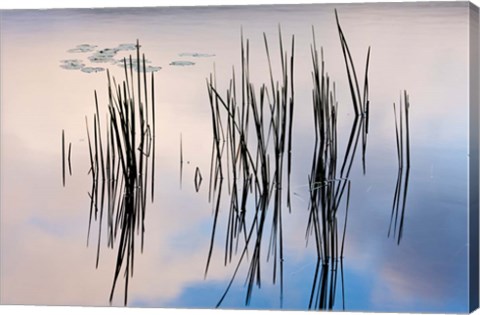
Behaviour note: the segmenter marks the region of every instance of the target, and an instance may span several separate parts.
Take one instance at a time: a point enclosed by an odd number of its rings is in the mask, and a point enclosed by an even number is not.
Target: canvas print
[[[0,304],[189,308],[466,313],[478,308],[478,8],[468,2],[422,2],[414,3],[323,4],[18,10],[0,10],[1,68],[1,179]]]

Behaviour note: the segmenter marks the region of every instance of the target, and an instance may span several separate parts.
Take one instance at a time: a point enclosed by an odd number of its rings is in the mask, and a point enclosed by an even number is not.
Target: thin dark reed
[[[388,232],[388,237],[390,237],[393,228],[393,234],[397,241],[397,245],[399,245],[403,235],[405,213],[410,171],[410,142],[409,109],[410,105],[408,91],[403,91],[400,96],[400,101],[398,111],[395,102],[393,105],[395,121],[395,131],[397,152],[398,166],[397,179],[394,194]]]
[[[288,175],[287,184],[287,206],[291,213],[291,189],[290,184],[292,157],[292,138],[293,124],[294,102],[294,50],[295,38],[296,37],[292,36],[292,42],[291,47],[292,47],[290,63],[290,79],[291,87],[290,85],[291,97],[289,102],[288,123],[288,145],[287,150],[288,154],[287,163],[287,177]]]
[[[209,247],[209,253],[208,251],[206,266],[204,276],[206,278],[208,272],[211,259],[213,252],[213,248],[215,237],[216,229],[217,225],[220,206],[221,197],[223,184],[223,178],[220,178],[219,187],[218,185],[218,190],[216,191],[217,195],[215,199],[214,215],[213,222],[212,230]]]
[[[89,217],[87,235],[87,245],[88,247],[92,219],[93,215],[94,202],[94,198],[93,195],[95,190],[96,184],[96,172],[94,167],[94,163],[92,147],[88,125],[88,119],[89,118],[85,117],[87,135],[89,150],[90,164],[90,168],[89,173],[93,174],[92,175],[92,184],[91,193],[89,193],[89,196],[91,200],[90,204],[89,213]]]
[[[369,95],[368,91],[369,87],[368,82],[368,74],[371,50],[369,46],[367,53],[364,77],[364,86],[362,94],[359,87],[359,82],[353,59],[344,33],[341,27],[337,11],[335,8],[335,14],[337,26],[343,53],[345,66],[353,105],[356,116],[359,121],[361,131],[358,132],[362,134],[362,161],[363,173],[366,174],[366,159],[367,141],[370,107]],[[342,174],[344,170],[344,167],[342,167]]]
[[[97,203],[97,197],[95,197],[95,204],[96,212],[99,211],[99,231],[98,235],[97,246],[96,267],[98,268],[99,262],[101,242],[103,221],[104,200],[105,194],[105,184],[106,180],[105,171],[105,166],[102,141],[102,137],[100,119],[100,114],[98,104],[98,100],[97,93],[95,90],[94,93],[95,105],[96,113],[94,116],[94,127],[95,149],[95,167],[96,167],[98,176],[96,180],[97,182],[97,187],[101,187],[100,194],[100,204]],[[96,189],[94,195],[98,197],[98,189]]]
[[[153,142],[152,151],[152,161],[151,182],[151,198],[152,202],[154,201],[154,197],[155,167],[155,150],[156,144],[155,138],[156,130],[155,121],[156,123],[155,114],[155,97],[154,86],[155,88],[154,77],[153,73],[152,71],[151,82],[151,100],[152,122],[152,144]]]
[[[72,172],[71,157],[71,152],[72,144],[73,143],[69,142],[68,155],[68,163],[69,175],[72,176]]]
[[[113,202],[113,186],[112,184],[114,180],[114,176],[112,166],[111,151],[110,146],[111,148],[111,143],[110,128],[106,128],[106,143],[107,147],[106,152],[106,163],[105,161],[107,184],[107,230],[108,228],[107,237],[107,247],[113,248],[113,213],[112,209],[113,205],[112,200]],[[106,126],[108,126],[110,123],[107,116]]]

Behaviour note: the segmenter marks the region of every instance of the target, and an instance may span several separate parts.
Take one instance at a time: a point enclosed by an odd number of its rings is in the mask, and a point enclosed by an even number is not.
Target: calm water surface
[[[144,254],[136,254],[134,277],[129,286],[129,306],[213,308],[227,286],[235,266],[223,266],[224,236],[228,211],[228,198],[224,198],[219,217],[219,226],[209,274],[203,279],[212,225],[212,205],[208,201],[208,178],[212,140],[211,117],[205,80],[215,67],[219,92],[227,88],[233,66],[240,70],[240,30],[250,41],[251,79],[257,86],[268,81],[268,68],[262,33],[266,33],[271,46],[274,75],[280,76],[278,53],[278,24],[281,28],[286,45],[295,33],[295,103],[291,183],[293,195],[291,215],[284,206],[284,309],[307,309],[316,259],[313,241],[306,245],[305,234],[308,217],[308,178],[314,145],[310,45],[314,25],[317,45],[323,47],[327,72],[336,83],[339,106],[339,152],[344,152],[353,119],[353,113],[333,5],[283,6],[15,11],[0,11],[1,41],[1,302],[11,304],[108,305],[116,252],[105,248],[101,253],[99,269],[95,269],[95,246],[86,247],[90,184],[88,148],[85,129],[85,116],[92,117],[94,112],[93,90],[97,90],[106,115],[107,96],[105,72],[89,74],[61,68],[61,59],[81,59],[87,63],[89,53],[68,53],[69,48],[86,43],[105,48],[140,40],[142,50],[153,65],[163,67],[156,75],[157,126],[156,189],[155,201],[147,210]],[[435,4],[397,4],[337,5],[340,21],[359,72],[363,73],[367,48],[371,46],[370,75],[370,125],[367,154],[367,174],[363,176],[360,155],[356,157],[351,175],[352,187],[344,256],[345,306],[347,310],[431,312],[467,312],[467,284],[468,72],[468,5],[462,2]],[[399,101],[400,91],[405,89],[410,93],[411,165],[403,240],[399,245],[387,234],[398,168],[392,103]],[[271,283],[271,265],[262,257],[264,272],[261,290],[255,287],[250,308],[280,308],[279,286]],[[246,264],[240,271],[222,307],[244,308]],[[61,129],[72,146],[73,176],[68,177],[65,189],[61,183]],[[179,182],[179,136],[183,139],[184,168],[182,189]],[[204,180],[197,194],[193,181],[196,167],[202,172]],[[123,70],[115,65],[99,64],[121,80]],[[123,287],[119,285],[113,304],[123,305]],[[214,54],[210,57],[180,57],[183,52]],[[194,66],[169,66],[175,60],[194,61]],[[342,309],[341,292],[338,288],[335,309]],[[337,215],[343,223],[344,211]]]

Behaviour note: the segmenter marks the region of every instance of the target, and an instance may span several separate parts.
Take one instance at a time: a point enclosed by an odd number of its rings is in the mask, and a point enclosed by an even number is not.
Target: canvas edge
[[[479,306],[479,104],[480,97],[479,88],[479,10],[477,6],[470,2],[469,7],[469,63],[470,67],[469,76],[469,137],[469,218],[468,226],[469,252],[469,312],[475,311]]]

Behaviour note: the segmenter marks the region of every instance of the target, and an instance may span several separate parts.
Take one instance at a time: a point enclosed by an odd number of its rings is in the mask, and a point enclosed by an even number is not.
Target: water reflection
[[[280,306],[283,302],[283,264],[284,260],[282,215],[283,160],[287,148],[287,204],[290,210],[290,176],[293,111],[294,107],[293,94],[294,39],[292,35],[291,56],[283,48],[282,35],[279,29],[282,80],[274,81],[267,38],[264,34],[264,40],[270,74],[270,90],[267,84],[262,84],[258,100],[249,73],[249,41],[241,40],[241,100],[237,105],[235,69],[225,97],[221,97],[216,88],[216,80],[212,75],[207,83],[210,99],[214,138],[211,162],[211,178],[214,182],[213,195],[217,190],[216,182],[223,184],[224,168],[227,174],[229,192],[231,197],[225,249],[225,264],[230,263],[239,243],[239,238],[242,234],[244,244],[233,275],[217,306],[221,304],[231,286],[244,259],[250,260],[247,275],[247,290],[245,303],[249,305],[254,285],[261,287],[261,272],[260,263],[265,225],[271,226],[271,231],[267,257],[273,257],[273,283],[280,282]],[[350,192],[349,176],[360,137],[362,134],[363,168],[365,173],[365,162],[366,140],[369,113],[368,80],[369,49],[367,55],[363,94],[359,89],[353,60],[337,16],[337,24],[356,116],[353,123],[341,170],[337,173],[337,102],[335,98],[335,84],[330,85],[330,78],[325,73],[323,56],[319,59],[315,38],[311,48],[313,64],[313,97],[315,144],[311,173],[308,180],[310,189],[309,215],[306,236],[314,235],[317,253],[317,260],[309,304],[309,308],[332,309],[335,301],[338,268],[343,269],[343,253]],[[346,206],[342,240],[338,236],[337,213],[345,195]],[[219,200],[222,196],[218,194],[206,271],[210,265],[219,209]],[[251,190],[255,191],[253,222],[247,225],[247,199]],[[243,179],[243,187],[237,186],[240,175]],[[253,128],[249,126],[250,114],[253,119]],[[267,223],[267,216],[270,212],[272,221]],[[248,259],[249,247],[253,252]],[[222,157],[226,150],[226,160]],[[271,197],[274,201],[270,208]],[[269,148],[273,142],[273,150]]]
[[[258,100],[249,76],[249,41],[241,40],[242,81],[241,100],[237,105],[235,74],[234,70],[225,98],[216,91],[216,80],[212,75],[207,82],[212,118],[214,138],[210,173],[209,198],[214,195],[214,221],[205,273],[207,274],[211,260],[222,191],[225,162],[230,196],[230,207],[223,263],[230,264],[239,247],[240,235],[243,235],[243,247],[233,276],[218,304],[222,303],[245,257],[251,261],[247,277],[248,288],[245,303],[249,305],[254,285],[261,286],[261,275],[260,261],[264,229],[270,225],[271,231],[267,257],[273,257],[273,283],[280,282],[280,301],[283,302],[283,236],[282,225],[283,165],[285,152],[287,152],[287,206],[291,212],[290,195],[291,150],[292,145],[294,36],[292,38],[290,58],[283,48],[282,36],[279,28],[282,80],[274,82],[267,37],[263,35],[270,73],[270,89],[263,83]],[[343,298],[343,254],[347,224],[351,182],[349,178],[360,137],[362,141],[362,161],[364,175],[366,171],[365,156],[369,114],[368,83],[369,47],[366,61],[363,93],[360,93],[357,75],[348,45],[335,12],[355,115],[341,168],[337,173],[337,119],[338,105],[335,95],[335,82],[330,87],[330,79],[324,70],[323,49],[319,60],[314,33],[312,51],[315,146],[309,183],[310,198],[307,237],[314,235],[317,258],[309,304],[309,308],[332,309],[335,303],[338,267],[341,273]],[[137,45],[137,59],[123,60],[126,78],[122,85],[112,88],[109,76],[109,90],[111,123],[107,130],[105,160],[102,140],[97,98],[95,94],[97,112],[94,116],[94,141],[93,150],[87,123],[92,179],[89,232],[93,210],[100,227],[97,250],[97,268],[98,266],[105,191],[105,182],[109,182],[107,190],[109,246],[113,247],[119,225],[122,232],[110,300],[112,300],[118,276],[126,258],[125,305],[127,301],[128,278],[133,276],[134,232],[142,221],[142,250],[148,174],[148,160],[153,139],[148,121],[147,81],[145,74],[147,60],[143,58],[145,102],[142,106],[140,73],[138,76],[138,88],[135,92],[133,71],[134,67],[140,72],[141,64]],[[346,202],[342,238],[339,239],[337,213],[346,194]],[[254,210],[251,223],[247,225],[248,197],[255,191]],[[194,179],[195,191],[199,191],[202,180],[200,169],[196,167]],[[182,184],[183,164],[183,143],[180,135],[180,185]],[[104,49],[96,53],[112,59],[117,50]],[[141,134],[138,159],[136,153],[131,151],[135,146],[136,133]],[[135,93],[139,95],[140,112],[135,114]],[[135,115],[140,115],[141,130],[135,131]],[[253,132],[253,146],[248,142],[249,131]],[[271,223],[267,223],[267,212],[273,212]],[[249,247],[253,247],[252,257],[248,258]],[[124,192],[117,202],[117,191]],[[243,184],[240,188],[237,183],[241,176]],[[115,154],[117,148],[119,156],[117,161]],[[248,122],[253,118],[253,128]],[[130,71],[130,93],[128,70]],[[154,180],[152,171],[152,193]],[[154,113],[152,93],[152,113]],[[274,205],[270,208],[271,198]],[[196,57],[202,54],[191,54]]]
[[[105,129],[102,129],[97,91],[94,92],[96,112],[93,117],[93,139],[89,128],[87,116],[86,123],[92,188],[90,194],[90,204],[87,245],[89,241],[92,218],[97,221],[99,229],[97,247],[96,268],[99,264],[103,222],[105,210],[107,219],[107,246],[113,249],[118,245],[118,250],[110,298],[111,303],[120,273],[124,270],[125,285],[124,292],[124,304],[127,306],[129,278],[133,277],[135,246],[136,235],[140,234],[141,240],[140,246],[143,253],[148,184],[151,181],[152,203],[154,190],[155,130],[155,99],[153,89],[155,76],[151,76],[151,92],[149,96],[146,71],[140,74],[140,62],[136,62],[137,76],[133,75],[133,64],[131,56],[129,66],[124,58],[125,80],[119,84],[107,72],[108,82],[108,111]],[[64,133],[62,130],[63,183],[65,186],[65,156]],[[137,55],[137,60],[140,60],[140,46],[138,41],[136,45]],[[70,146],[69,149],[69,168],[71,174],[70,159]],[[145,57],[143,56],[143,68],[145,69]],[[106,54],[105,50],[98,53]],[[151,117],[148,116],[151,109]]]
[[[349,178],[360,136],[362,133],[363,164],[363,171],[365,175],[365,159],[367,126],[369,114],[368,83],[368,70],[370,51],[369,47],[365,69],[363,94],[360,94],[358,82],[353,60],[345,37],[339,22],[337,12],[335,11],[337,26],[343,53],[355,116],[351,129],[349,140],[343,155],[344,159],[339,172],[337,171],[338,157],[337,121],[338,107],[336,96],[335,83],[330,83],[330,77],[326,74],[323,56],[323,48],[319,59],[314,30],[313,35],[312,55],[313,65],[313,98],[315,141],[315,146],[311,173],[309,177],[310,196],[309,217],[307,228],[307,236],[314,234],[317,255],[317,259],[309,303],[309,309],[333,309],[335,302],[338,270],[340,269],[342,285],[342,304],[345,309],[343,263],[345,238],[346,234],[351,182]],[[345,196],[345,212],[342,236],[339,240],[339,230],[337,216],[341,203]]]
[[[389,226],[388,235],[390,237],[393,224],[393,234],[397,239],[397,244],[400,244],[403,232],[405,212],[410,172],[410,142],[409,119],[409,108],[410,106],[408,93],[404,90],[402,102],[402,94],[400,97],[400,101],[398,111],[398,115],[395,103],[393,105],[395,117],[395,126],[398,161],[398,172]]]
[[[259,8],[218,8],[183,10],[108,10],[109,14],[84,11],[2,12],[3,63],[2,128],[2,211],[2,282],[5,286],[1,299],[7,303],[107,305],[116,251],[102,251],[99,271],[94,271],[96,250],[83,250],[90,198],[85,195],[91,185],[87,142],[82,118],[87,113],[92,134],[92,90],[98,89],[100,105],[106,103],[105,72],[86,76],[79,71],[66,71],[58,65],[61,59],[82,59],[86,66],[107,65],[117,79],[123,68],[107,64],[90,64],[86,55],[68,55],[65,50],[93,40],[102,48],[128,42],[140,35],[150,59],[164,66],[155,91],[160,98],[158,131],[172,136],[157,138],[158,158],[156,200],[162,200],[147,210],[145,254],[135,260],[135,277],[129,286],[129,306],[210,307],[216,303],[230,280],[233,264],[222,269],[232,178],[225,162],[221,203],[212,260],[206,282],[202,280],[211,229],[210,210],[217,203],[207,204],[210,147],[201,145],[212,135],[204,79],[216,63],[218,85],[216,89],[223,97],[234,56],[239,52],[238,32],[241,24],[250,38],[251,74],[258,90],[262,82],[268,83],[266,61],[260,30],[265,30],[269,37],[277,35],[276,25],[295,34],[295,110],[292,153],[291,215],[283,206],[284,258],[284,308],[307,309],[316,260],[313,236],[308,247],[304,248],[309,194],[307,180],[312,161],[314,137],[312,126],[310,59],[311,25],[315,24],[319,46],[323,46],[330,77],[336,81],[338,109],[338,158],[340,163],[352,133],[352,148],[359,138],[350,177],[350,204],[343,260],[337,266],[338,274],[343,261],[347,310],[463,312],[465,303],[468,253],[465,246],[466,199],[468,112],[468,81],[464,75],[468,69],[468,36],[464,36],[468,18],[464,4],[433,5],[413,4],[341,6],[339,13],[354,59],[362,69],[367,43],[372,45],[370,74],[371,110],[368,126],[368,176],[362,176],[361,157],[362,133],[351,132],[355,120],[332,6],[299,6]],[[387,238],[398,168],[391,103],[400,87],[405,87],[416,99],[411,118],[413,151],[403,234],[400,248]],[[272,259],[268,265],[262,257],[262,290],[254,288],[250,308],[278,308],[278,286],[271,286]],[[62,188],[59,147],[59,133],[66,125],[65,154],[71,141],[75,176]],[[250,250],[222,307],[244,307],[244,290],[241,277],[247,274]],[[184,172],[189,184],[178,190],[178,163],[178,136],[182,132],[185,159]],[[203,173],[203,186],[197,195],[191,182],[197,165]],[[338,239],[341,244],[346,205],[344,197],[338,213]],[[170,61],[184,58],[196,62],[194,67],[168,67]],[[216,53],[216,58],[180,57],[179,52]],[[243,176],[237,172],[237,193],[240,206],[243,193]],[[279,75],[278,49],[273,48],[273,74]],[[239,233],[237,255],[233,251],[232,262],[237,261],[244,237]],[[123,297],[117,284],[114,304],[120,304]],[[247,209],[254,209],[254,190],[247,200]],[[254,139],[253,118],[250,114],[249,140]],[[335,308],[341,307],[339,276]],[[269,227],[267,223],[263,252],[267,253]],[[240,58],[234,58],[238,80]],[[91,240],[96,239],[98,230],[92,227]],[[43,286],[45,277],[51,278],[49,288]],[[105,127],[105,114],[100,114],[101,126]],[[40,58],[30,58],[33,50]],[[427,227],[421,222],[436,222]],[[48,81],[41,79],[49,72]],[[52,45],[43,45],[53,38]],[[103,234],[102,245],[108,240]]]
[[[335,98],[335,87],[330,86],[330,78],[325,73],[323,56],[319,59],[314,37],[314,42],[312,50],[313,68],[313,101],[315,136],[315,146],[309,183],[310,198],[309,209],[309,216],[306,235],[308,239],[313,233],[317,255],[316,264],[309,304],[309,309],[333,309],[336,291],[338,260],[343,259],[343,249],[346,230],[350,184],[348,177],[342,178],[337,178],[337,116],[338,104]],[[339,240],[338,235],[337,210],[343,194],[339,196],[338,205],[336,199],[337,193],[340,189],[343,182],[348,183],[347,198],[347,205],[343,230],[343,237]],[[339,253],[339,243],[342,245]]]
[[[211,259],[221,194],[216,195],[217,183],[221,183],[217,191],[221,191],[225,171],[227,172],[228,190],[230,197],[230,203],[226,236],[224,264],[229,264],[239,247],[240,253],[233,276],[217,306],[221,304],[229,290],[243,261],[250,255],[248,263],[246,305],[250,302],[254,285],[261,287],[261,259],[264,245],[262,241],[267,227],[271,228],[267,257],[273,260],[273,283],[280,282],[280,305],[283,301],[283,263],[284,259],[282,214],[284,177],[284,159],[287,148],[291,148],[291,135],[293,116],[293,91],[294,37],[292,35],[290,58],[287,50],[283,49],[282,33],[279,28],[279,42],[281,62],[281,78],[277,82],[273,75],[267,35],[263,34],[270,75],[270,87],[264,83],[260,88],[258,96],[250,77],[249,60],[249,40],[244,41],[242,33],[241,40],[241,92],[240,101],[237,100],[235,68],[225,96],[221,96],[217,90],[215,78],[211,75],[207,83],[211,110],[214,142],[210,175],[213,182],[213,194],[217,197],[212,235],[206,268],[207,273]],[[286,162],[290,165],[291,157],[288,153]],[[250,194],[254,195],[253,205],[249,200]]]

